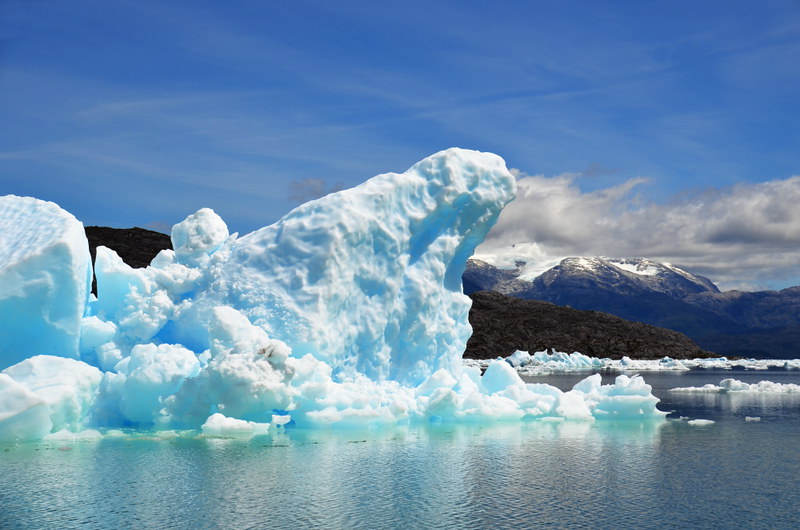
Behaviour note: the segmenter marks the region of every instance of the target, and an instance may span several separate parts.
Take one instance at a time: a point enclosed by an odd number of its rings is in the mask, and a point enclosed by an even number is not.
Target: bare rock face
[[[559,306],[543,301],[518,299],[495,292],[484,291],[471,294],[473,305],[469,317],[474,332],[467,345],[466,358],[490,358],[509,355],[517,350],[535,352],[552,348],[556,350],[569,353],[577,351],[590,356],[618,359],[624,356],[640,359],[659,359],[666,356],[677,359],[712,357],[712,353],[702,350],[689,338],[678,332],[637,322],[628,321],[612,315],[596,311],[585,311]]]
[[[172,248],[171,240],[169,235],[137,227],[127,229],[123,229],[95,226],[87,226],[85,229],[90,248],[92,258],[94,262],[96,247],[101,245],[112,249],[129,265],[133,267],[144,267],[150,264],[151,260],[162,250]]]
[[[171,239],[169,235],[158,232],[137,227],[125,229],[95,226],[86,226],[85,230],[89,245],[92,263],[94,263],[97,246],[104,246],[116,251],[126,264],[138,268],[148,266],[152,260],[162,249],[172,249]],[[92,287],[92,293],[97,294],[96,280],[93,276]]]

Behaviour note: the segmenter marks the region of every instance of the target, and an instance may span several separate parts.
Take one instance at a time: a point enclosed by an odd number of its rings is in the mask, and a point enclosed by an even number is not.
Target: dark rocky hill
[[[172,249],[170,236],[162,233],[137,227],[126,229],[122,229],[94,226],[86,226],[85,231],[88,240],[93,263],[97,246],[105,246],[113,250],[130,266],[139,268],[149,265],[153,258],[163,249]]]
[[[691,339],[678,332],[620,318],[613,315],[596,311],[584,311],[555,305],[548,302],[515,298],[495,292],[483,291],[472,293],[473,306],[470,312],[470,322],[473,328],[473,334],[468,343],[464,357],[482,359],[509,355],[516,350],[534,352],[551,348],[568,353],[576,351],[592,356],[618,359],[624,356],[640,359],[659,359],[667,356],[678,359],[715,356],[696,345]]]
[[[97,246],[105,246],[117,252],[124,262],[133,267],[139,268],[149,265],[153,258],[163,249],[172,249],[170,236],[162,233],[137,227],[126,229],[122,229],[94,226],[86,226],[85,231],[89,244],[92,263],[95,259]],[[93,277],[92,292],[96,294],[96,281]]]

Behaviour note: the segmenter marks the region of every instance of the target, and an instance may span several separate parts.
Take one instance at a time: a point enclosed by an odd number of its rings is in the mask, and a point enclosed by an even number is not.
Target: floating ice
[[[511,366],[520,369],[521,373],[529,375],[549,373],[573,372],[599,370],[605,367],[609,359],[601,359],[587,356],[576,351],[570,354],[555,351],[551,352],[543,351],[536,352],[532,355],[523,351],[517,351],[505,359]]]
[[[51,432],[52,424],[50,417],[50,410],[44,400],[24,386],[16,382],[8,374],[0,373],[0,440],[20,440],[39,439]]]
[[[270,424],[266,423],[259,423],[225,417],[222,413],[215,413],[208,418],[205,423],[201,426],[201,430],[204,435],[214,437],[249,437],[258,434],[265,434],[269,431]]]
[[[694,420],[689,420],[687,423],[692,426],[706,426],[711,425],[715,423],[715,421],[707,419],[692,419]]]
[[[9,195],[0,197],[0,316],[0,370],[28,357],[41,354],[78,358],[81,319],[84,315],[90,290],[91,265],[88,244],[82,223],[53,203],[32,198]]]
[[[100,370],[85,363],[72,359],[51,356],[39,355],[25,360],[15,365],[5,369],[2,373],[10,377],[17,383],[23,386],[41,399],[47,407],[52,430],[57,431],[65,429],[77,431],[82,428],[94,404],[98,387],[102,376]]]
[[[747,370],[792,369],[800,369],[800,360],[752,359],[742,359],[730,360],[724,357],[717,358],[677,359],[666,357],[656,360],[635,360],[625,356],[618,360],[590,357],[578,352],[571,353],[540,351],[533,354],[523,351],[517,351],[503,359],[524,376],[533,376],[560,373],[576,373],[588,371],[620,372],[667,371],[682,371],[704,369],[719,369],[730,370],[735,368]],[[463,359],[464,365],[485,369],[494,360]]]
[[[63,326],[65,341],[48,353],[81,358],[32,357],[0,373],[0,439],[31,439],[85,432],[95,428],[197,429],[214,436],[251,435],[270,428],[393,425],[399,422],[543,419],[663,418],[650,389],[639,377],[619,376],[614,385],[601,385],[599,375],[591,376],[567,393],[547,385],[525,383],[510,363],[498,361],[487,366],[484,376],[479,368],[462,366],[461,357],[471,331],[467,317],[471,301],[461,291],[461,276],[469,257],[515,192],[515,181],[497,155],[452,149],[423,160],[403,174],[382,174],[359,186],[304,204],[273,225],[238,238],[212,210],[202,209],[173,228],[174,251],[162,251],[146,269],[131,269],[111,250],[98,246],[95,265],[99,297],[85,308],[89,265],[76,258],[86,246],[79,224],[55,206],[37,212],[22,256],[47,255],[48,261],[11,259],[18,276],[36,279],[40,269],[53,270],[74,285],[60,300],[24,296],[23,302],[35,322],[23,330],[42,329],[47,307],[70,308],[72,320]],[[6,198],[4,212],[32,212],[33,199]],[[596,361],[574,353],[558,360],[594,369]],[[6,359],[28,358],[33,350],[21,346],[2,350]],[[44,237],[37,230],[70,234]]]
[[[789,383],[777,383],[765,380],[753,384],[740,381],[732,378],[728,378],[721,381],[719,385],[707,384],[701,387],[681,387],[670,389],[671,392],[695,393],[756,393],[779,394],[789,394],[800,393],[800,385]]]

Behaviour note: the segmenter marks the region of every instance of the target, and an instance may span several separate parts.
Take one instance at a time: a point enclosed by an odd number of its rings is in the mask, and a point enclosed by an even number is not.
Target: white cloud
[[[586,193],[579,188],[576,174],[565,174],[549,178],[539,175],[531,176],[517,171],[519,193],[517,199],[506,208],[485,242],[475,253],[482,257],[505,256],[509,260],[526,255],[526,249],[536,248],[529,259],[547,265],[568,256],[599,255],[614,257],[645,257],[678,265],[694,273],[707,276],[724,289],[780,287],[798,283],[800,279],[800,191],[800,176],[754,184],[740,184],[733,187],[677,197],[663,204],[643,200],[635,191],[647,179],[633,178],[618,185]]]

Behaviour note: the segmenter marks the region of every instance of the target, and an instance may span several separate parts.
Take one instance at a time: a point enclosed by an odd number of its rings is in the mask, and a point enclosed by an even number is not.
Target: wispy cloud
[[[618,185],[590,192],[581,191],[577,174],[567,174],[549,178],[518,173],[518,197],[506,209],[477,254],[502,255],[509,259],[528,252],[531,244],[535,244],[531,258],[549,264],[567,256],[584,255],[601,255],[615,257],[641,256],[680,265],[695,273],[707,275],[724,288],[766,286],[770,283],[787,285],[800,280],[800,207],[800,176],[754,184],[740,184],[726,189],[710,189],[694,194],[679,196],[665,203],[646,202],[634,191],[648,181],[636,177]]]
[[[287,196],[289,200],[299,203],[306,202],[315,199],[342,189],[342,185],[337,183],[329,187],[325,180],[318,178],[306,178],[304,179],[291,181],[288,185],[288,191]]]

